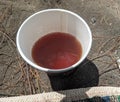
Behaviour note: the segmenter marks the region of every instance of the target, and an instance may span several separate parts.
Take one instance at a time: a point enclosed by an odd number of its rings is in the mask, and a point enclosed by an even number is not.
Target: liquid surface
[[[69,34],[60,32],[53,32],[55,33],[50,33],[44,36],[37,41],[34,45],[32,49],[32,55],[33,59],[36,63],[37,64],[40,66],[47,68],[54,69],[62,69],[70,66],[74,64],[80,59],[82,54],[82,50],[80,42],[73,36]]]

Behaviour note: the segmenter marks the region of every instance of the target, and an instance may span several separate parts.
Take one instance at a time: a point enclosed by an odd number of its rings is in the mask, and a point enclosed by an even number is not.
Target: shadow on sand
[[[99,81],[99,75],[98,70],[95,64],[90,61],[91,60],[85,59],[76,69],[67,73],[64,73],[53,76],[53,75],[48,74],[48,78],[49,77],[52,88],[55,91],[66,90],[70,89],[83,88],[88,87],[97,86]]]

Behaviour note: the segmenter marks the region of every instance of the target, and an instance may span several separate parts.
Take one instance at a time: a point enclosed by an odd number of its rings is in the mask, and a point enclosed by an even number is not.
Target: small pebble
[[[91,23],[94,24],[96,23],[96,18],[94,17],[91,18]]]
[[[101,55],[103,52],[104,51],[100,51]]]
[[[116,55],[118,52],[116,49],[114,53]]]
[[[112,24],[113,23],[109,23],[110,27]]]
[[[117,62],[118,67],[120,70],[120,59],[118,59]]]

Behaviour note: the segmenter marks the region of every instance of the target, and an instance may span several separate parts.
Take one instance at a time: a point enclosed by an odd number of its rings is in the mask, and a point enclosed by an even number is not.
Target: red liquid
[[[34,61],[39,65],[46,68],[55,69],[62,69],[70,66],[74,64],[80,59],[82,54],[82,50],[80,42],[73,36],[69,34],[65,33],[57,32],[53,32],[55,33],[51,33],[44,36],[37,41],[34,45],[32,51],[32,56]]]

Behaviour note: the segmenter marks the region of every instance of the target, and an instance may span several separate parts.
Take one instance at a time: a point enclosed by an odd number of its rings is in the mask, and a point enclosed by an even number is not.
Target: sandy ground
[[[116,63],[117,60],[120,56],[120,0],[0,0],[0,96],[22,95],[39,93],[44,92],[55,90],[59,90],[83,87],[96,86],[120,86],[120,78],[119,69]],[[85,61],[72,76],[68,77],[48,77],[46,73],[36,70],[32,68],[24,62],[17,52],[15,40],[17,31],[20,26],[24,20],[32,14],[36,12],[45,9],[49,8],[61,8],[69,10],[74,12],[78,14],[83,17],[90,27],[92,31],[93,39],[92,49],[89,54],[87,59]]]

